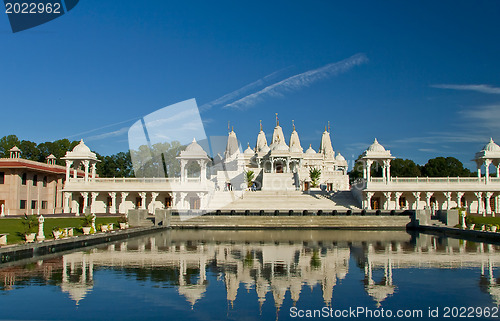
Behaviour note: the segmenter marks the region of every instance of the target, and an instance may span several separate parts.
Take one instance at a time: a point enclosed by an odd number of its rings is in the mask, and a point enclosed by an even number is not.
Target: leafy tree
[[[435,177],[451,177],[462,176],[462,177],[473,176],[469,169],[463,167],[463,164],[457,159],[453,157],[436,157],[438,158],[431,159],[421,168],[422,176]]]
[[[413,177],[422,176],[421,169],[420,171],[420,166],[414,163],[414,161],[408,159],[404,159],[396,158],[391,161],[391,167],[390,169],[392,178],[393,177]]]
[[[9,135],[1,138],[0,139],[0,157],[3,158],[7,158],[10,156],[9,151],[12,147],[17,146],[19,147],[20,143],[20,141],[16,135]]]
[[[29,160],[38,161],[39,161],[40,155],[40,151],[38,148],[36,143],[30,141],[24,140],[22,140],[18,146],[21,150],[23,157],[24,158]]]
[[[57,159],[57,164],[64,166],[65,164],[64,160],[60,159],[65,156],[66,152],[70,151],[80,142],[76,141],[70,141],[67,139],[61,139],[53,142],[47,142],[41,143],[37,146],[40,151],[40,155],[38,161],[44,162],[47,157],[52,153]]]
[[[144,145],[140,146],[137,150],[131,150],[130,153],[136,177],[159,177],[163,171],[167,177],[180,177],[180,163],[176,158],[185,147],[177,141],[173,141],[172,143],[157,143],[152,146],[152,153],[148,146]],[[152,158],[151,155],[158,155]]]

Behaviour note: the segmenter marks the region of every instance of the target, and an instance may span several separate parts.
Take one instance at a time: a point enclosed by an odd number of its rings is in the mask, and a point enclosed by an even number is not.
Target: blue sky
[[[357,156],[376,138],[397,157],[410,158],[421,164],[436,156],[455,156],[471,168],[473,155],[492,137],[500,142],[500,18],[500,2],[496,1],[218,1],[107,1],[85,0],[64,16],[36,28],[13,34],[5,14],[0,14],[2,76],[0,80],[2,112],[0,135],[16,134],[19,138],[40,142],[63,138],[84,139],[91,148],[104,155],[127,150],[127,130],[137,119],[168,105],[194,97],[203,110],[201,114],[208,136],[226,135],[229,120],[244,146],[248,142],[254,147],[261,119],[267,135],[271,135],[277,112],[286,135],[290,135],[293,118],[304,149],[311,144],[317,149],[324,126],[330,121],[334,149],[350,159]]]

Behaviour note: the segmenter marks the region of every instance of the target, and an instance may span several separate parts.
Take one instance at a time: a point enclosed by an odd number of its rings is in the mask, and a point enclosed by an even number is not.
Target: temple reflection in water
[[[477,283],[481,290],[490,294],[494,304],[500,305],[500,283],[494,275],[494,269],[500,266],[500,248],[495,245],[439,238],[422,234],[415,238],[404,232],[334,231],[295,231],[291,232],[265,231],[168,231],[148,237],[134,239],[83,252],[76,252],[19,266],[13,266],[0,269],[0,284],[3,290],[10,290],[18,286],[35,283],[59,286],[78,305],[82,300],[91,295],[94,287],[94,272],[103,268],[122,271],[127,275],[175,287],[178,293],[188,301],[192,308],[203,299],[209,286],[207,274],[212,273],[218,282],[224,282],[229,307],[238,300],[238,290],[243,287],[248,292],[255,291],[261,309],[272,293],[274,307],[279,310],[288,292],[294,304],[316,286],[321,288],[324,305],[331,305],[335,287],[355,270],[362,272],[364,289],[372,299],[375,306],[380,307],[389,296],[398,296],[398,285],[392,277],[398,270],[411,268],[428,269],[480,268],[481,276]]]

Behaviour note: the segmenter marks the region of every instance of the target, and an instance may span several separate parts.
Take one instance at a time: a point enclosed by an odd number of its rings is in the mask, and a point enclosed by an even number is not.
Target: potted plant
[[[118,218],[117,222],[118,221],[120,228],[120,229],[124,229],[128,228],[128,220],[126,215],[122,215]]]
[[[491,225],[490,226],[490,231],[492,232],[496,232],[497,230],[497,225],[493,224]]]
[[[63,229],[62,229],[57,226],[53,229],[52,233],[54,237],[54,239],[58,239],[62,237],[63,233]]]
[[[475,224],[473,222],[472,218],[471,218],[468,216],[466,216],[466,220],[465,218],[466,224],[469,230],[474,230]]]
[[[112,231],[113,229],[113,225],[115,224],[111,223],[108,223],[107,225],[108,231]]]
[[[250,170],[249,170],[245,172],[245,176],[246,184],[248,189],[251,189],[254,183],[253,182],[255,175],[254,171]]]
[[[107,232],[108,230],[108,225],[106,224],[99,224],[97,227],[97,229],[102,231],[103,232]]]
[[[92,233],[92,215],[85,215],[82,219],[82,230],[84,235],[88,235]],[[93,231],[94,233],[96,232],[94,231]]]
[[[38,220],[36,216],[34,215],[25,215],[25,216],[22,221],[25,239],[27,243],[31,243],[35,241],[36,234],[38,227]]]

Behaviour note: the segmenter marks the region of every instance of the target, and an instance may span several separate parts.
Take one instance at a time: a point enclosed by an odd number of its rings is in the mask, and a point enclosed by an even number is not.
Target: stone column
[[[140,192],[139,195],[141,198],[141,209],[146,209],[146,196],[147,196],[146,192]]]
[[[492,162],[490,159],[486,159],[484,162],[485,170],[485,183],[487,184],[489,180],[489,168]]]
[[[109,192],[108,194],[111,198],[111,207],[109,211],[109,213],[114,214],[116,213],[116,192]]]
[[[71,165],[73,164],[73,161],[67,160],[66,161],[66,182],[68,182],[70,178]]]
[[[205,193],[203,192],[198,192],[197,195],[199,197],[200,201],[200,209],[204,209],[205,205]]]
[[[403,193],[401,192],[396,192],[395,195],[396,206],[396,210],[400,210],[401,209],[400,206],[400,197],[401,197]]]
[[[426,204],[427,208],[430,209],[431,209],[431,207],[430,200],[433,195],[433,192],[425,192]]]
[[[451,192],[444,192],[444,195],[446,199],[447,204],[446,206],[446,210],[448,210],[452,207],[450,206],[451,200]]]
[[[126,199],[129,194],[128,192],[121,192],[121,202],[119,208],[119,213],[122,214],[126,214]]]
[[[390,159],[385,161],[386,163],[386,169],[387,173],[386,175],[388,183],[391,179],[390,164],[391,163]]]
[[[87,160],[85,160],[82,162],[84,166],[84,170],[85,174],[84,179],[85,182],[88,182],[89,178],[89,161]]]
[[[371,166],[373,163],[373,161],[369,160],[368,159],[366,163],[367,167],[367,174],[366,172],[367,176],[367,181],[370,181],[371,179]]]
[[[149,207],[150,209],[150,213],[154,214],[155,210],[155,205],[156,199],[159,195],[159,193],[155,192],[153,192],[151,193],[152,197]]]
[[[188,207],[185,206],[185,199],[187,195],[187,193],[185,192],[181,192],[180,194],[179,203],[179,207],[180,209],[184,209]]]
[[[418,192],[414,192],[412,193],[416,200],[415,203],[414,209],[417,210],[421,208],[419,208],[420,194],[422,193]]]
[[[371,198],[373,197],[374,193],[375,192],[366,192],[366,204],[365,208],[371,210]]]
[[[186,162],[185,160],[181,160],[180,163],[181,171],[180,169],[181,177],[181,182],[185,182],[186,180],[186,175],[185,170]]]
[[[461,205],[461,201],[464,194],[464,192],[458,192],[456,193],[457,199],[457,207],[459,207],[460,209]]]
[[[385,210],[389,210],[389,203],[391,199],[391,194],[393,193],[389,192],[384,192],[383,195],[384,193],[385,201],[384,208]]]
[[[493,195],[493,193],[491,192],[486,192],[485,194],[486,206],[485,210],[485,214],[491,214],[491,198]]]
[[[85,212],[88,207],[88,192],[81,192],[82,197],[84,198],[83,211],[84,213],[82,214],[85,214]]]
[[[484,193],[480,192],[476,192],[474,193],[477,198],[478,205],[477,208],[477,214],[482,214],[482,212],[484,217],[485,216],[483,212],[482,209],[482,194]]]
[[[498,180],[500,177],[500,165],[499,163],[496,167],[496,174],[497,172],[496,176]]]
[[[96,177],[96,163],[92,163],[91,167],[92,175],[92,179],[95,179]]]
[[[71,211],[70,204],[70,200],[72,193],[68,192],[64,192],[64,207],[63,212],[66,213],[70,213]]]
[[[207,170],[207,165],[205,161],[201,161],[200,168],[201,182],[206,182],[207,175],[206,168]]]
[[[96,198],[98,197],[99,193],[100,192],[92,192],[91,195],[91,213],[95,213],[95,206]]]

